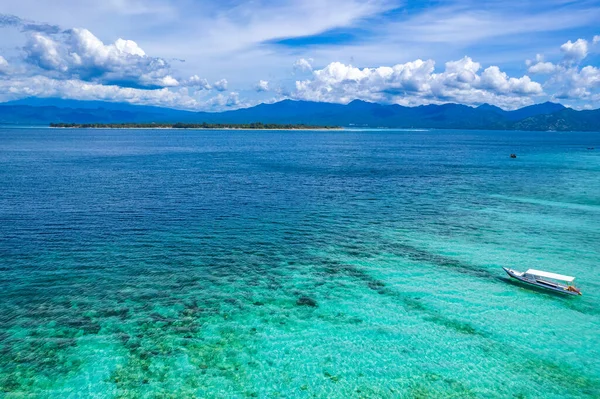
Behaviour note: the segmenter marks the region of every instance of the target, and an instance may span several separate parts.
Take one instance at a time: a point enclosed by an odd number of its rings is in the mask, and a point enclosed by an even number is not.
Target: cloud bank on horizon
[[[597,22],[600,18],[600,1],[493,1],[452,0],[425,5],[420,1],[380,0],[275,0],[212,2],[204,1],[193,2],[158,0],[59,0],[45,5],[33,0],[6,0],[0,13],[0,102],[29,97],[55,97],[85,100],[101,100],[199,110],[220,110],[288,99],[346,103],[356,99],[413,106],[453,102],[469,105],[488,103],[510,109],[545,101],[556,101],[575,108],[600,108],[600,34]]]

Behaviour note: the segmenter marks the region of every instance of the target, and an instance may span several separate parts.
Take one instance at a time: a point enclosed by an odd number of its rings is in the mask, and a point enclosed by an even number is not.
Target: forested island
[[[326,129],[341,129],[337,126],[312,125],[300,124],[285,124],[263,123],[259,122],[235,124],[221,123],[203,123],[82,123],[50,123],[50,127],[55,128],[99,128],[130,129],[134,128],[143,129],[158,129],[162,128],[167,129],[234,129],[249,130],[253,129],[258,130],[303,130]]]

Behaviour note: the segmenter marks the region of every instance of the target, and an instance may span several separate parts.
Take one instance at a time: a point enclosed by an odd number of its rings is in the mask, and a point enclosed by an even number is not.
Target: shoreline
[[[479,131],[516,133],[520,132],[525,133],[538,133],[542,134],[547,133],[564,134],[573,133],[598,134],[600,131],[590,130],[533,130],[511,129],[496,129],[492,128],[482,129],[466,129],[434,127],[429,128],[383,127],[357,127],[353,126],[330,128],[279,128],[275,129],[261,128],[183,128],[161,127],[145,127],[143,128],[133,127],[65,127],[49,126],[45,124],[38,125],[34,124],[30,125],[16,124],[0,124],[0,128],[13,129],[118,129],[144,130],[153,129],[206,130],[255,130],[259,131],[274,130],[291,131],[289,130],[308,131],[326,130],[341,131],[436,131]]]
[[[50,126],[49,129],[93,129],[98,130],[103,129],[126,130],[235,130],[270,131],[288,131],[292,130],[303,131],[318,131],[322,130],[327,131],[333,130],[336,131],[349,130],[341,127],[337,128],[217,128],[219,127],[211,128],[186,128],[164,127],[56,127]]]

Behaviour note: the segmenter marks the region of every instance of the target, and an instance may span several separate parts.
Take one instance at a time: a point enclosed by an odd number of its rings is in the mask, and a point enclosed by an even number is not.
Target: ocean
[[[11,398],[600,398],[600,133],[369,130],[323,131],[97,130],[88,129],[0,128],[0,396]],[[565,297],[510,282],[501,266],[523,270],[533,268],[575,276],[583,297]]]

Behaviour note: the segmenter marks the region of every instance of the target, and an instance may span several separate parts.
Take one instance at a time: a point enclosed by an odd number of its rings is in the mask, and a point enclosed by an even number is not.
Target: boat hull
[[[570,291],[563,287],[559,285],[546,282],[546,283],[526,278],[521,275],[517,274],[514,270],[503,267],[504,270],[510,277],[529,285],[555,292],[568,295],[573,295],[577,296],[582,294],[576,291]]]

